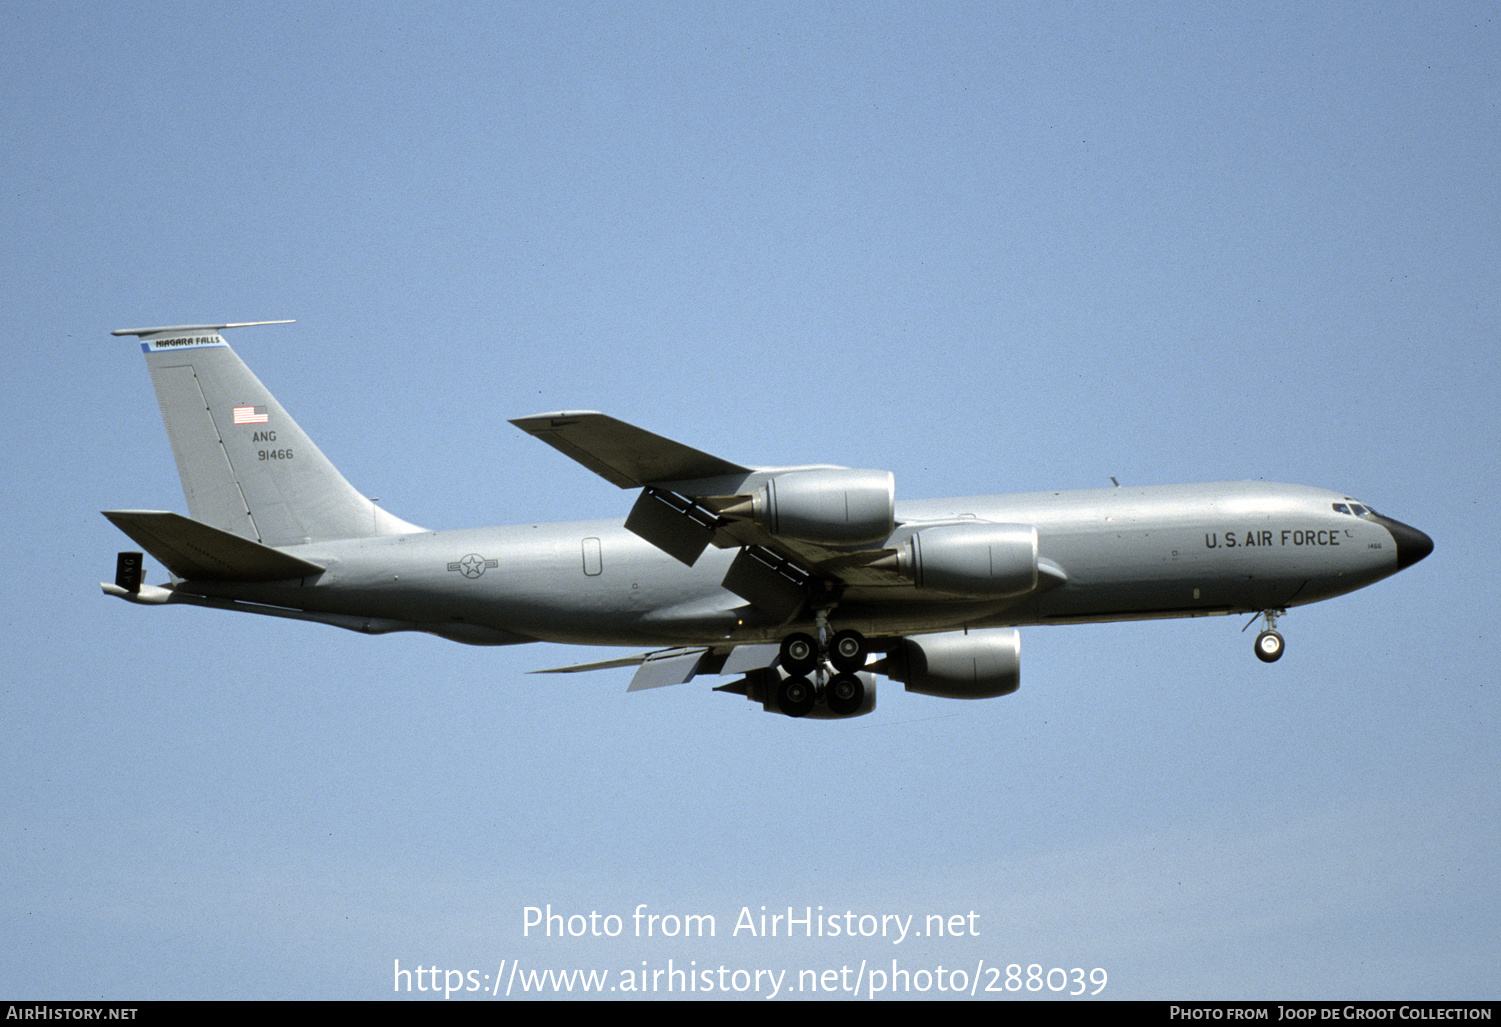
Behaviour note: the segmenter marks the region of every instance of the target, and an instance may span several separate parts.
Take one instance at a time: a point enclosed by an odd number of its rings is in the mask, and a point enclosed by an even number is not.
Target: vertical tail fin
[[[257,322],[242,324],[199,325],[117,330],[111,334],[139,336],[177,463],[190,514],[196,520],[270,546],[414,532],[423,530],[389,514],[354,489],[325,457],[218,333],[220,329],[291,322]]]

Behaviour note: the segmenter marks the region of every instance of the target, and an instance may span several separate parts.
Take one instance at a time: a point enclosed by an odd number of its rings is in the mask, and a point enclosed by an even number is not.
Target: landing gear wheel
[[[1271,663],[1277,661],[1283,654],[1285,646],[1283,638],[1279,633],[1273,630],[1267,630],[1260,633],[1257,637],[1254,645],[1256,655],[1262,662]]]
[[[800,676],[816,668],[819,662],[818,645],[813,637],[805,633],[797,632],[787,636],[781,643],[779,660],[782,667],[791,675]]]
[[[839,674],[830,680],[826,689],[826,697],[829,708],[833,713],[843,716],[854,714],[864,704],[866,693],[864,683],[859,677],[852,674]]]
[[[834,635],[829,646],[829,659],[835,670],[843,674],[853,673],[864,666],[869,651],[866,641],[859,632],[852,630],[841,630]]]
[[[802,717],[811,711],[815,702],[815,692],[812,682],[801,676],[793,676],[782,681],[777,690],[777,705],[781,712],[790,717]]]

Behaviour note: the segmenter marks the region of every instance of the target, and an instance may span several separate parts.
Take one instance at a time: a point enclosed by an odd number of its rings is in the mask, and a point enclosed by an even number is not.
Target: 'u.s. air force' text
[[[759,913],[744,905],[736,918],[730,937],[759,938],[797,938],[882,937],[898,945],[909,937],[979,937],[978,913],[928,914],[917,924],[917,914],[837,912],[825,912],[823,907],[785,908],[785,912],[760,907]],[[628,916],[591,910],[590,914],[555,912],[549,903],[544,907],[523,907],[523,936],[560,937],[685,937],[717,937],[717,920],[713,914],[656,913],[642,903]]]
[[[1243,532],[1205,533],[1205,544],[1207,548],[1220,548],[1290,546],[1339,546],[1341,535],[1350,536],[1349,530],[1284,529],[1279,532],[1262,529]]]

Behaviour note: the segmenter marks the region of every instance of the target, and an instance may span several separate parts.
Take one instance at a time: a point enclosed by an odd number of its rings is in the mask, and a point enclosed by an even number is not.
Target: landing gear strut
[[[1277,661],[1283,654],[1285,647],[1284,639],[1276,629],[1276,619],[1286,611],[1279,610],[1266,610],[1263,615],[1266,627],[1257,636],[1254,643],[1255,654],[1262,662],[1269,663]]]

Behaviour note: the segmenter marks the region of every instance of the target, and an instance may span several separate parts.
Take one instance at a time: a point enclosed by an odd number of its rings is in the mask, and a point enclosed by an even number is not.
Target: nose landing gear
[[[1277,618],[1284,614],[1284,610],[1268,610],[1263,613],[1265,628],[1257,636],[1254,643],[1254,650],[1257,658],[1266,663],[1276,662],[1283,655],[1285,644],[1283,637],[1276,629]]]

